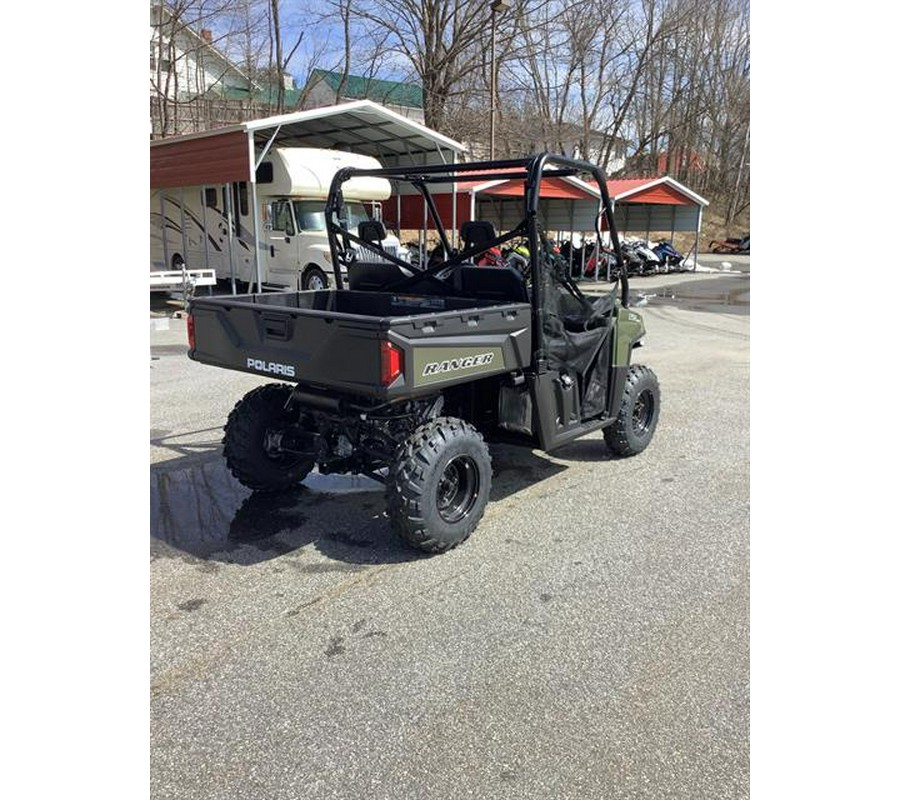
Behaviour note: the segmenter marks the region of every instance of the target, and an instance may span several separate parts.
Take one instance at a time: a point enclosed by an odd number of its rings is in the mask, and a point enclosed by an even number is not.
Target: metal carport
[[[703,207],[710,205],[708,201],[669,176],[650,178],[616,179],[607,181],[618,230],[622,235],[630,231],[644,233],[647,239],[652,231],[695,232],[694,259],[696,264]],[[457,182],[454,186],[456,197],[452,197],[450,188],[433,187],[436,206],[444,220],[453,215],[454,220],[481,219],[492,222],[498,230],[505,230],[519,222],[523,214],[522,204],[523,190],[521,181],[512,179],[487,181],[475,179]],[[573,177],[545,179],[541,188],[543,220],[547,231],[593,232],[600,193],[596,184]],[[411,229],[422,227],[426,218],[424,204],[415,194],[398,197],[397,209],[387,212],[397,228]]]
[[[651,232],[670,231],[673,237],[675,232],[695,232],[694,258],[696,262],[703,208],[710,202],[668,176],[652,178],[612,179],[607,182],[618,231],[622,234],[639,231],[648,239]],[[549,199],[544,208],[545,224],[548,230],[575,232],[581,231],[592,232],[600,193],[595,183],[581,181],[576,178],[550,179],[546,190],[542,187],[542,197]],[[495,181],[481,185],[459,184],[460,192],[469,192],[471,213],[474,219],[477,202],[478,217],[490,220],[501,229],[507,220],[503,203],[497,211],[496,202],[497,198],[522,198],[521,184],[516,181]],[[563,179],[569,183],[565,191],[560,191]]]
[[[670,231],[673,238],[675,232],[695,232],[693,255],[696,266],[703,210],[710,202],[667,175],[653,178],[614,179],[609,181],[609,190],[618,230],[624,234],[630,231],[644,233],[647,239],[652,231]]]
[[[301,146],[343,150],[375,157],[386,167],[418,166],[432,164],[456,163],[465,146],[368,99],[343,104],[254,120],[205,132],[152,141],[150,145],[150,189],[182,189],[189,186],[208,185],[213,186],[247,181],[252,198],[254,258],[258,287],[261,279],[260,256],[261,227],[256,182],[256,169],[272,146]]]

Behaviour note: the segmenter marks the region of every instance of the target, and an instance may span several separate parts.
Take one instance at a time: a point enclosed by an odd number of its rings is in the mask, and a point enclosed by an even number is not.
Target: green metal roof
[[[343,99],[368,99],[379,103],[418,108],[424,108],[422,87],[418,85],[347,74],[341,93]],[[314,69],[311,74],[310,83],[322,81],[336,92],[341,84],[343,73],[318,69]]]

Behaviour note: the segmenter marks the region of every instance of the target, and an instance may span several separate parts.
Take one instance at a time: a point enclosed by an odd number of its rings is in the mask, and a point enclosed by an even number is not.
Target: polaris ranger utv
[[[659,383],[650,368],[631,364],[632,350],[645,334],[642,317],[628,307],[628,278],[624,269],[610,293],[591,299],[581,292],[549,245],[539,209],[543,179],[585,175],[595,180],[601,192],[594,224],[598,236],[605,216],[618,262],[624,264],[603,171],[588,163],[544,153],[527,159],[373,170],[341,169],[333,178],[325,213],[336,290],[194,298],[188,321],[191,358],[204,363],[283,379],[250,391],[233,409],[225,426],[224,455],[234,477],[254,491],[277,491],[297,484],[316,466],[320,473],[358,473],[385,484],[387,509],[394,529],[410,546],[436,554],[464,542],[482,518],[491,490],[491,459],[485,441],[504,441],[549,451],[601,428],[608,447],[620,457],[644,451],[653,436],[660,409]],[[355,177],[381,178],[419,190],[446,257],[435,265],[418,269],[384,249],[385,230],[382,222],[369,219],[352,231],[344,216],[342,186]],[[500,235],[489,221],[469,221],[462,226],[459,247],[448,237],[430,187],[466,179],[522,181],[525,193],[516,205],[522,219]],[[480,255],[516,239],[526,241],[530,260],[525,268],[475,265]]]

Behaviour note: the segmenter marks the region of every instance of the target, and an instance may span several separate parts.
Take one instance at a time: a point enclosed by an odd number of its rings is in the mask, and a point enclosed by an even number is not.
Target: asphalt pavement
[[[151,607],[151,789],[153,798],[537,798],[740,798],[749,796],[749,265],[746,271],[635,278],[631,287],[649,333],[635,359],[655,369],[662,388],[661,416],[654,442],[632,459],[614,459],[596,434],[549,454],[504,446],[493,447],[494,485],[486,516],[468,543],[444,555],[427,558],[401,545],[387,525],[381,487],[366,478],[312,475],[296,490],[275,496],[252,495],[227,474],[221,455],[221,428],[234,402],[263,380],[190,362],[183,320],[160,316],[151,321],[150,373]]]

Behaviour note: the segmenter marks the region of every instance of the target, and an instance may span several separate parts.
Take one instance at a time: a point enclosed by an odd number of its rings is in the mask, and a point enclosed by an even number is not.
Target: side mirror
[[[386,237],[386,231],[383,223],[379,220],[370,219],[360,223],[357,227],[358,236],[365,241],[375,243],[383,241]]]

